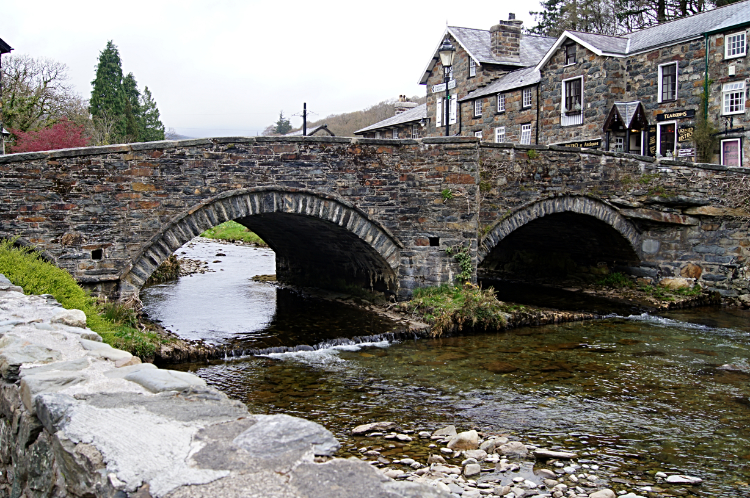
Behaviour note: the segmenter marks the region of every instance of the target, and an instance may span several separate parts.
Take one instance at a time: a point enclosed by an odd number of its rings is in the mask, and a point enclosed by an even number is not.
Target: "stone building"
[[[747,59],[750,18],[750,0],[746,0],[696,15],[627,34],[612,36],[566,31],[556,39],[522,33],[522,22],[512,15],[489,30],[448,27],[440,41],[448,39],[456,49],[454,62],[449,71],[448,100],[445,95],[444,71],[436,48],[419,81],[426,86],[423,136],[445,136],[448,121],[450,135],[473,136],[485,141],[594,148],[650,156],[692,158],[696,152],[693,134],[701,108],[702,94],[707,94],[707,117],[720,131],[712,162],[733,166],[750,166],[750,126],[748,88],[750,69]],[[359,131],[389,139],[386,120]]]

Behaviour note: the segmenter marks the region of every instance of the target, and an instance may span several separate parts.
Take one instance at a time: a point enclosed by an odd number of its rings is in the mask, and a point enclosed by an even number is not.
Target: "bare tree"
[[[88,119],[87,102],[79,95],[75,93],[68,81],[67,68],[65,64],[46,58],[34,58],[27,55],[9,56],[2,66],[4,91],[2,97],[5,128],[26,131],[48,127],[66,118],[80,125],[84,125]]]

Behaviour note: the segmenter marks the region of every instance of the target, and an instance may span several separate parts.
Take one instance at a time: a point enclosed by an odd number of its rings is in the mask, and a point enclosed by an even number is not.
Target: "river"
[[[614,488],[646,495],[657,471],[676,472],[704,478],[702,486],[665,487],[661,493],[647,496],[750,496],[750,312],[709,308],[665,313],[659,316],[621,310],[607,319],[471,336],[394,342],[378,341],[180,366],[246,404],[253,413],[288,413],[320,422],[342,440],[341,456],[360,455],[356,448],[380,446],[386,459],[407,455],[425,463],[430,441],[417,439],[404,443],[351,437],[350,432],[355,425],[387,419],[416,432],[454,424],[461,430],[475,428],[489,433],[506,434],[527,444],[578,451],[582,460],[600,465]],[[325,343],[335,338],[384,334],[394,326],[381,318],[341,304],[318,301],[250,279],[253,275],[274,273],[272,250],[194,240],[178,251],[178,255],[207,261],[212,271],[144,289],[141,296],[149,316],[185,338],[200,338],[216,344],[255,348]]]

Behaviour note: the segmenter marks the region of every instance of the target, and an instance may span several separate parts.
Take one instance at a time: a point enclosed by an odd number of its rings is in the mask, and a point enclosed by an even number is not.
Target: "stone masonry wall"
[[[425,485],[392,481],[363,461],[326,458],[336,452],[341,445],[329,431],[316,423],[285,415],[251,415],[242,403],[232,400],[191,373],[162,370],[102,343],[98,335],[85,327],[85,314],[78,310],[65,310],[47,296],[27,296],[0,274],[0,496],[36,498],[100,497],[104,498],[273,497],[293,498],[370,496],[447,498],[449,494]]]
[[[373,250],[372,244],[387,236],[401,250],[383,256],[375,266],[387,265],[398,275],[398,294],[405,298],[414,287],[449,282],[458,271],[457,263],[443,252],[446,246],[461,243],[476,248],[477,153],[474,139],[375,140],[328,137],[258,138],[211,139],[161,142],[10,155],[0,158],[0,237],[21,236],[21,242],[38,246],[59,266],[69,271],[78,281],[95,288],[117,283],[151,244],[175,251],[181,242],[226,219],[228,212],[245,215],[249,211],[225,196],[235,192],[244,195],[248,189],[278,193],[265,202],[282,205],[274,209],[318,217],[320,231],[308,230],[313,240],[297,240],[290,224],[285,236],[298,247],[297,264],[312,267],[325,260],[334,273],[343,266],[362,268],[362,258]],[[325,241],[343,240],[342,233],[353,234],[351,248],[326,254],[336,246]],[[313,205],[299,205],[296,192],[318,197],[322,209],[311,211]],[[204,225],[178,222],[198,209],[205,211]],[[350,210],[368,223],[351,226],[351,217],[339,218],[341,210]],[[441,192],[447,189],[455,193],[455,200],[445,201]],[[276,249],[284,248],[281,239],[267,241]],[[166,257],[162,250],[155,258]],[[381,238],[372,240],[376,232]]]
[[[523,107],[523,88],[515,89],[503,93],[505,97],[505,111],[498,113],[498,94],[478,98],[482,103],[482,114],[479,118],[474,115],[474,101],[466,101],[461,103],[461,123],[462,135],[473,136],[476,131],[483,131],[482,142],[495,142],[495,127],[505,126],[505,142],[514,143],[519,143],[521,139],[521,127],[525,124],[531,124],[531,144],[536,144],[536,127],[538,102],[537,97],[537,85],[529,87],[532,97],[532,106]]]
[[[746,169],[651,159],[633,155],[556,147],[482,144],[480,148],[480,233],[485,236],[501,221],[513,216],[514,212],[546,199],[581,196],[599,200],[626,218],[639,233],[640,247],[633,248],[642,258],[641,274],[656,279],[668,276],[684,276],[693,278],[727,296],[750,293],[750,206],[747,201],[750,173]],[[540,246],[550,242],[541,239]]]

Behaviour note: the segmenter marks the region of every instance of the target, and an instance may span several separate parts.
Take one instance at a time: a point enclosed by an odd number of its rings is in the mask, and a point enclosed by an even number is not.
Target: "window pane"
[[[661,155],[666,156],[670,156],[674,154],[675,142],[675,125],[673,122],[668,124],[660,125],[660,136],[659,151]]]
[[[521,138],[520,143],[523,144],[530,144],[531,138],[531,125],[529,124],[524,124],[526,125],[522,125],[521,134]]]
[[[661,67],[662,73],[662,101],[673,100],[676,98],[676,86],[677,64],[671,64]]]

